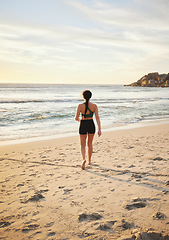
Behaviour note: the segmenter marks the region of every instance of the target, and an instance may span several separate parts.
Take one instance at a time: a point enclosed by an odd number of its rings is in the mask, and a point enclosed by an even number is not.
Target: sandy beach
[[[135,239],[140,240],[169,239],[169,125],[163,124],[163,125],[143,127],[132,129],[103,133],[100,138],[95,135],[92,163],[89,167],[87,163],[85,171],[81,170],[81,160],[79,140],[78,136],[52,140],[4,146],[0,146],[0,182],[1,186],[0,207],[0,239],[63,239],[100,239]]]

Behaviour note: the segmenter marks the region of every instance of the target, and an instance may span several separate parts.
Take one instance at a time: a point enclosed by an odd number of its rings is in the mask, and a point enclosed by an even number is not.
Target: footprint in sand
[[[169,185],[169,181],[168,180],[165,184],[165,185]]]
[[[161,220],[166,218],[166,215],[160,212],[158,212],[154,214],[153,217],[154,220]]]
[[[102,218],[103,217],[99,214],[97,213],[87,214],[83,213],[79,215],[78,219],[81,223],[81,221],[93,220],[97,220]]]
[[[154,161],[162,161],[166,160],[161,157],[157,157],[152,159]]]
[[[135,199],[131,202],[127,204],[126,204],[125,208],[129,210],[135,209],[138,208],[143,208],[147,206],[145,205],[147,205],[145,200],[143,199],[137,198]]]
[[[22,201],[22,203],[35,202],[39,201],[40,199],[45,198],[40,192],[35,193],[32,197],[31,197],[28,199],[24,201]]]
[[[0,228],[3,228],[8,226],[12,224],[11,223],[3,219],[1,219],[0,222]]]
[[[47,228],[53,226],[54,222],[51,222],[46,224],[43,226]]]
[[[37,229],[39,226],[38,224],[30,224],[26,226],[21,230],[24,232],[26,232]]]
[[[100,230],[105,231],[110,230],[112,227],[117,221],[106,221],[108,222],[104,223],[99,224],[99,225],[96,229],[96,230]]]
[[[131,239],[139,240],[143,239],[148,240],[156,240],[154,239],[159,240],[165,240],[169,239],[169,236],[168,235],[164,236],[163,233],[160,233],[148,230],[149,231],[143,232],[139,232],[133,236],[135,237]]]
[[[51,232],[47,235],[48,237],[56,235],[56,232]]]
[[[125,221],[123,218],[121,221],[120,227],[124,228],[122,229],[124,230],[131,229],[133,226],[134,225],[130,223]]]

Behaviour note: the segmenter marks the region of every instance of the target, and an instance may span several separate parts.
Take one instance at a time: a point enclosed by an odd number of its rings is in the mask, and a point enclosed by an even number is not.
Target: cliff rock
[[[150,73],[144,76],[136,82],[132,83],[128,85],[124,85],[126,86],[130,86],[145,87],[169,87],[169,73],[167,74],[160,74],[157,72],[153,72],[155,73]]]

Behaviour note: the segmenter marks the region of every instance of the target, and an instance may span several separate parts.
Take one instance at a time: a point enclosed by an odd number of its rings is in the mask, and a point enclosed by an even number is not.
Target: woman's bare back
[[[95,111],[97,107],[96,104],[94,104],[90,102],[88,103],[88,107],[92,112],[96,112]],[[83,115],[85,113],[85,109],[86,107],[84,103],[79,105],[80,107],[80,111]],[[90,113],[88,109],[86,113],[87,114],[89,114]]]

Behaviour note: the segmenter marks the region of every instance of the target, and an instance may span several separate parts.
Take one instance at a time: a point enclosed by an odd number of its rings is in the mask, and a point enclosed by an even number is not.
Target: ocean
[[[132,126],[134,124],[162,120],[169,120],[169,88],[148,88],[128,87],[121,85],[66,85],[58,84],[54,85],[26,84],[0,84],[0,144],[3,145],[7,143],[11,143],[17,141],[23,141],[43,139],[56,138],[66,136],[78,135],[79,123],[74,120],[76,112],[77,105],[83,102],[82,92],[87,89],[91,90],[93,95],[91,101],[92,102],[98,104],[99,113],[103,132],[122,127]]]

